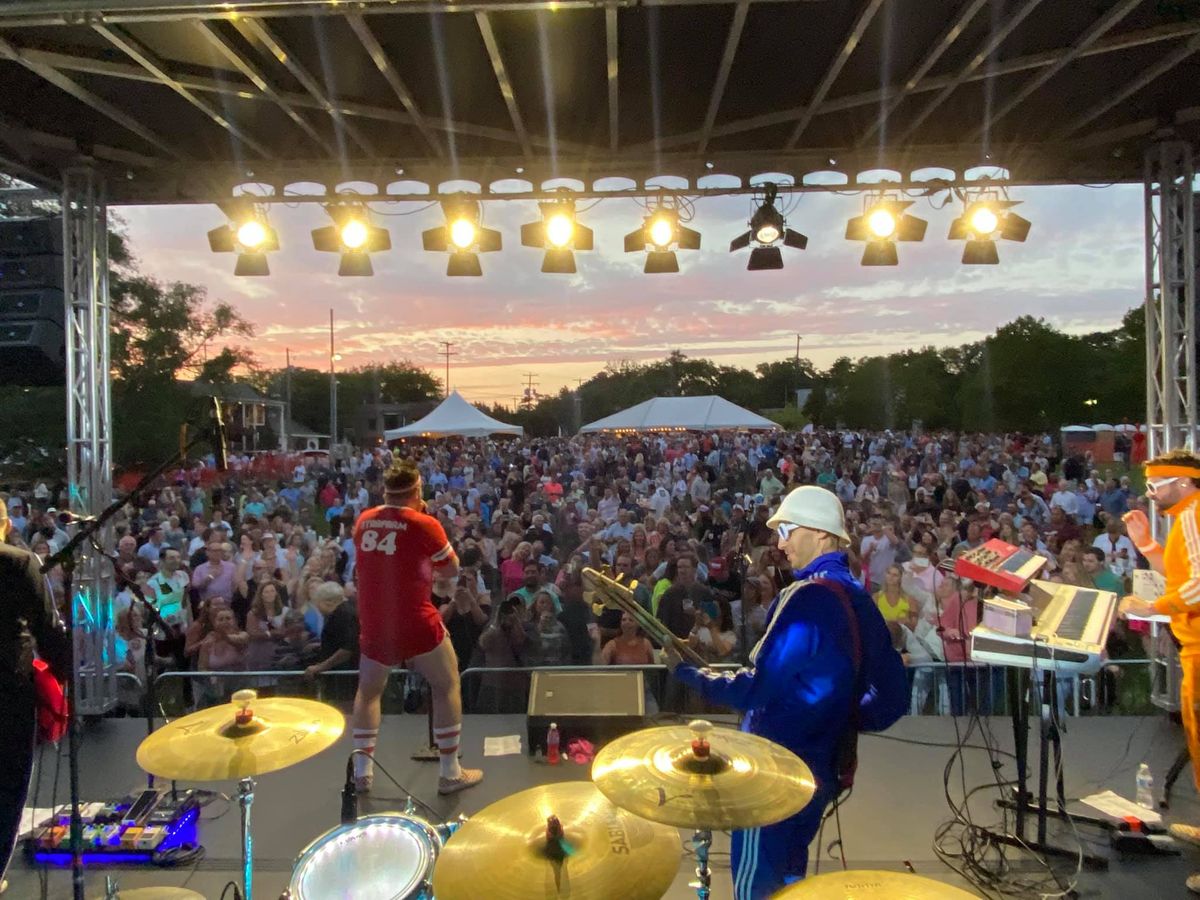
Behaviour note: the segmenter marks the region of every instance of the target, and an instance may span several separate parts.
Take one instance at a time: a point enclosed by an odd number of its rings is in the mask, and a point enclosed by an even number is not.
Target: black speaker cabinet
[[[593,671],[557,671],[549,669],[532,672],[527,718],[528,732],[528,751],[531,756],[539,749],[545,754],[547,735],[551,723],[558,724],[563,752],[571,740],[582,738],[591,742],[598,748],[614,738],[645,727],[645,702],[643,672],[639,670]]]

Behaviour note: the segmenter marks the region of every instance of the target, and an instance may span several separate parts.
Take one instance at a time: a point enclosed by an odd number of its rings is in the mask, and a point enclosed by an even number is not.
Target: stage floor
[[[921,874],[963,887],[968,886],[938,861],[930,846],[935,828],[951,817],[943,792],[943,770],[952,750],[891,739],[953,744],[956,732],[951,718],[902,719],[886,736],[863,736],[855,794],[841,813],[845,850],[849,867],[903,870],[906,860]],[[253,807],[256,897],[275,900],[286,887],[295,855],[311,840],[338,822],[341,790],[350,740],[346,735],[332,749],[296,767],[260,778]],[[385,717],[377,758],[411,791],[449,818],[473,813],[496,800],[539,783],[587,779],[588,768],[568,763],[555,767],[535,763],[525,755],[482,758],[483,737],[525,733],[523,716],[468,716],[464,726],[463,762],[486,769],[482,785],[447,799],[436,796],[436,764],[410,761],[409,754],[425,741],[424,717]],[[1131,797],[1138,763],[1149,762],[1159,784],[1183,744],[1182,731],[1163,718],[1088,718],[1071,720],[1063,738],[1068,798],[1108,789]],[[1200,870],[1200,850],[1185,847],[1182,856],[1118,857],[1109,850],[1104,832],[1084,825],[1079,832],[1093,850],[1113,859],[1109,872],[1083,872],[1078,885],[1081,896],[1091,898],[1188,898],[1183,882],[1190,870]],[[215,900],[228,880],[238,877],[240,849],[237,806],[219,801],[205,809],[200,835],[208,855],[192,868],[111,870],[127,888],[155,885],[185,886]],[[87,728],[83,743],[81,784],[84,801],[113,798],[141,784],[134,753],[145,732],[144,721],[109,719]],[[6,900],[34,900],[42,895],[38,871],[17,859],[10,870]],[[1175,788],[1169,820],[1200,822],[1200,800],[1187,769]],[[717,835],[713,898],[732,898],[727,836]],[[361,813],[402,808],[405,796],[377,774],[375,795],[361,803]],[[679,874],[667,896],[671,900],[691,898],[694,862],[681,857]],[[967,751],[969,788],[992,777],[984,752]],[[57,868],[48,874],[49,898],[70,898],[70,873]],[[978,795],[972,809],[977,822],[999,821],[990,804],[995,791]],[[87,871],[88,899],[103,897],[104,870]],[[1009,720],[993,719],[992,726],[1003,747],[1012,748]],[[48,805],[53,761],[48,755],[40,805]],[[65,759],[59,784],[58,802],[66,801]],[[1062,844],[1072,847],[1070,832],[1052,825]],[[234,783],[200,785],[232,794]],[[838,864],[826,854],[820,869],[831,872]],[[823,840],[827,847],[836,837],[828,826]],[[1011,764],[1001,774],[1012,778]]]

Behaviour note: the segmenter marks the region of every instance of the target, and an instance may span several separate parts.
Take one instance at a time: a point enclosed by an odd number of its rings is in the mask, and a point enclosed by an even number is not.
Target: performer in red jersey
[[[439,794],[450,794],[478,784],[484,775],[481,770],[463,769],[458,761],[462,708],[456,653],[431,597],[435,584],[440,595],[451,596],[459,571],[458,560],[439,521],[425,513],[420,472],[410,461],[393,465],[384,475],[385,505],[363,511],[354,528],[360,633],[360,672],[352,719],[354,747],[366,752],[354,755],[356,784],[360,791],[369,791],[373,780],[373,755],[381,717],[380,699],[393,667],[405,664],[430,682],[434,738],[440,754]]]

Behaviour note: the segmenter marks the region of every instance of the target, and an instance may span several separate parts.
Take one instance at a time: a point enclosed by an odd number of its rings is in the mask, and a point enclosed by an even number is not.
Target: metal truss
[[[107,225],[104,183],[93,169],[86,168],[66,170],[62,194],[67,397],[67,463],[71,512],[81,516],[98,515],[112,500],[112,454]],[[96,716],[112,709],[117,703],[117,691],[113,610],[114,582],[110,564],[91,547],[84,547],[74,574],[73,593],[75,665],[74,678],[76,712]],[[108,524],[99,537],[102,548],[112,545],[112,526]]]

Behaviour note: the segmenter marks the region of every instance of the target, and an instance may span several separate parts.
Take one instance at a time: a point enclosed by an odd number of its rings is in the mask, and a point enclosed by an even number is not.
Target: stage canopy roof
[[[1015,183],[1140,181],[1144,145],[1158,138],[1200,138],[1200,19],[1193,3],[1155,0],[521,0],[224,0],[5,0],[0,12],[0,170],[55,189],[64,168],[90,158],[107,173],[110,203],[214,201],[250,181],[283,193],[334,191],[351,183],[360,194],[405,196],[461,190],[538,190],[553,178],[575,179],[586,190],[646,186],[654,176],[679,176],[670,188],[745,188],[755,174],[782,173],[797,183],[849,179],[882,167],[919,181],[927,167],[942,167],[942,178],[961,179],[976,166],[1004,166]]]
[[[502,434],[520,436],[524,433],[522,427],[501,422],[488,416],[467,401],[455,390],[437,407],[427,415],[414,423],[385,431],[385,439],[389,441],[403,438],[460,436],[479,437],[495,434]]]
[[[632,431],[713,431],[726,429],[747,430],[776,430],[780,427],[774,422],[717,396],[694,397],[661,397],[648,400],[622,411],[583,426],[582,433]]]

